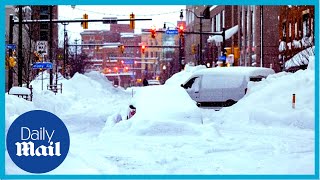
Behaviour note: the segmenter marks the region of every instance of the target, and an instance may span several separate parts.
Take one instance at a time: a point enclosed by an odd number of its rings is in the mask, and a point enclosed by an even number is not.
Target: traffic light
[[[144,55],[145,51],[145,47],[146,49],[145,45],[142,45],[141,47],[141,51]]]
[[[183,25],[180,25],[178,30],[180,37],[183,37],[184,35],[184,29]]]
[[[88,23],[89,22],[85,21],[81,23],[83,24],[82,25],[83,29],[88,29]],[[88,15],[87,14],[83,14],[83,19],[86,20],[88,19]]]
[[[135,19],[134,21],[135,17],[135,16],[132,12],[130,15],[130,29],[135,29]]]
[[[193,55],[197,53],[197,46],[194,44],[192,44],[192,53]]]
[[[8,61],[10,61],[8,63],[10,68],[12,68],[16,65],[16,61],[14,57],[9,57]]]
[[[153,26],[151,29],[151,38],[155,38],[156,30],[155,26],[154,28]]]
[[[123,54],[125,49],[124,45],[120,45],[119,48],[120,52]]]

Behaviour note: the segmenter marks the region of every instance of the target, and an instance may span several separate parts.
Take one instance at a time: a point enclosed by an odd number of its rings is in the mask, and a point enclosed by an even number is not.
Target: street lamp
[[[203,15],[199,16],[194,12],[188,9],[185,10],[192,13],[193,13],[195,17],[200,19],[200,45],[199,56],[199,60],[198,65],[203,64],[202,49],[202,24],[203,26],[202,21],[202,19],[206,18]],[[183,9],[181,9],[180,14],[180,18],[182,21],[183,17]]]

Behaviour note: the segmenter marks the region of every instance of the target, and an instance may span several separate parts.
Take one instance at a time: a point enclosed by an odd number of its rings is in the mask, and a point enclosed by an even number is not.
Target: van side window
[[[254,77],[250,77],[250,81],[257,82],[258,82],[265,78],[264,76],[256,76]]]
[[[195,81],[195,79],[199,78],[197,77],[195,77],[191,79],[184,85],[185,90],[186,89],[187,89],[191,88]]]

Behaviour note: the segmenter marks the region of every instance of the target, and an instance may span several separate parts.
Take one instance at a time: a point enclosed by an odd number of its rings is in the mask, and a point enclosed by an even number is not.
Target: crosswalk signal
[[[132,12],[130,15],[130,29],[135,29],[135,19],[134,21],[135,17],[135,16]]]
[[[156,28],[154,27],[152,27],[151,30],[151,38],[153,38],[154,40],[156,32]]]
[[[180,37],[183,37],[184,35],[184,29],[183,25],[180,25],[178,30]]]
[[[81,23],[83,24],[82,25],[83,29],[88,29],[88,23],[89,22],[85,21]],[[83,19],[86,20],[88,19],[88,15],[87,14],[83,14]]]

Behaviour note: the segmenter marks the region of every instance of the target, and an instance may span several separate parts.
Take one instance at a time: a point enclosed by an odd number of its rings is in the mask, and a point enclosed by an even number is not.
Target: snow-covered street
[[[32,82],[34,89],[34,100],[31,102],[6,93],[6,131],[14,120],[20,115],[30,110],[41,109],[54,113],[64,121],[70,133],[70,150],[64,162],[57,168],[47,174],[179,174],[298,174],[313,175],[315,168],[315,146],[314,108],[315,100],[314,75],[315,71],[311,67],[306,70],[301,70],[293,74],[284,72],[272,75],[260,82],[250,84],[249,91],[246,96],[233,106],[224,108],[219,111],[198,108],[179,85],[194,69],[188,69],[175,75],[164,85],[123,89],[113,87],[105,77],[96,71],[83,75],[77,74],[69,80],[63,79],[59,80],[63,85],[63,93],[55,95],[52,91],[41,90],[41,80],[37,79]],[[125,120],[126,113],[128,106],[132,101],[132,91],[135,96],[147,91],[156,93],[153,98],[148,96],[136,102],[149,108],[137,110],[137,114],[129,120]],[[6,153],[6,174],[29,174],[17,167]],[[296,109],[292,109],[291,99],[294,92],[297,97]],[[117,123],[114,122],[117,115],[121,115],[123,120]],[[157,107],[150,106],[157,103]]]

